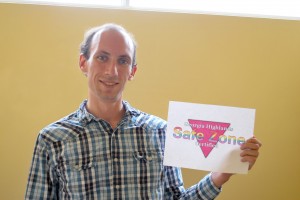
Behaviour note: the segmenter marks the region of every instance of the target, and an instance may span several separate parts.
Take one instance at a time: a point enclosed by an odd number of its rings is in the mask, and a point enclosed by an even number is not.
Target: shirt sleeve
[[[165,192],[164,194],[165,198],[163,199],[170,199],[191,200],[212,200],[216,198],[219,194],[222,191],[214,185],[212,181],[211,174],[209,174],[206,176],[195,185],[187,189],[184,189],[182,176],[180,168],[175,167],[171,167],[165,166]]]
[[[51,172],[49,151],[48,153],[45,143],[42,141],[42,137],[40,136],[39,136],[35,145],[31,166],[28,179],[26,192],[25,197],[26,200],[41,199],[53,199],[53,200],[57,199],[56,191],[55,190],[53,173]]]

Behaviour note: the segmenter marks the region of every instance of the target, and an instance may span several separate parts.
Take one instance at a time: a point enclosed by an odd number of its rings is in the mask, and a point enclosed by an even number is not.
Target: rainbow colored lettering
[[[217,122],[207,121],[200,120],[188,119],[188,125],[191,127],[192,131],[188,130],[183,130],[181,126],[174,127],[173,132],[173,137],[180,139],[196,140],[203,153],[205,157],[205,159],[216,146],[218,142],[221,144],[225,144],[225,143],[234,145],[238,144],[239,145],[243,144],[245,142],[245,138],[244,137],[228,136],[227,136],[223,134],[227,131],[232,131],[232,128],[230,127],[230,123]]]

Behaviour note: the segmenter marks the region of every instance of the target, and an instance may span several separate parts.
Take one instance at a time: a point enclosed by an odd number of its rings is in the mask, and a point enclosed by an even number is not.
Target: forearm
[[[215,186],[219,188],[221,188],[223,184],[227,182],[233,174],[227,173],[212,172],[211,174],[212,180]]]
[[[184,187],[180,168],[172,167],[165,167],[165,182],[164,187],[165,185],[164,199],[183,199],[185,200],[190,199],[210,199],[210,200],[214,199],[218,196],[221,191],[214,183],[212,179],[212,174],[209,174],[203,178],[196,184],[186,189]]]

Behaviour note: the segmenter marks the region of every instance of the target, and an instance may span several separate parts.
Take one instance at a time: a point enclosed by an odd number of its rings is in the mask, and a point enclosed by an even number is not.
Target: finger
[[[248,170],[250,170],[254,165],[257,159],[257,157],[256,157],[246,156],[248,157],[244,157],[240,160],[243,162],[248,162],[249,164]]]
[[[254,137],[249,139],[245,142],[245,143],[241,145],[241,148],[242,150],[247,149],[251,149],[258,150],[262,145],[262,143],[255,138]]]
[[[254,164],[258,157],[252,156],[245,156],[241,158],[241,161],[244,162],[249,162],[250,164]]]
[[[240,149],[243,150],[249,149],[250,150],[257,150],[258,151],[260,147],[258,144],[250,143],[245,143],[241,145]]]
[[[259,156],[259,152],[257,150],[253,150],[245,149],[247,150],[243,150],[240,154],[241,157],[251,156],[252,157],[258,157]]]
[[[247,140],[249,143],[253,143],[259,145],[260,148],[262,145],[262,143],[254,136],[252,137]]]

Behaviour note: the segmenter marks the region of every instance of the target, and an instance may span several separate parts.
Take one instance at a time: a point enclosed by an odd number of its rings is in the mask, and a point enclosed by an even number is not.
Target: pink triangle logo
[[[188,119],[188,121],[193,131],[194,131],[198,134],[197,141],[205,157],[206,158],[211,152],[218,142],[220,136],[224,134],[229,127],[231,123],[215,122],[199,120]]]

